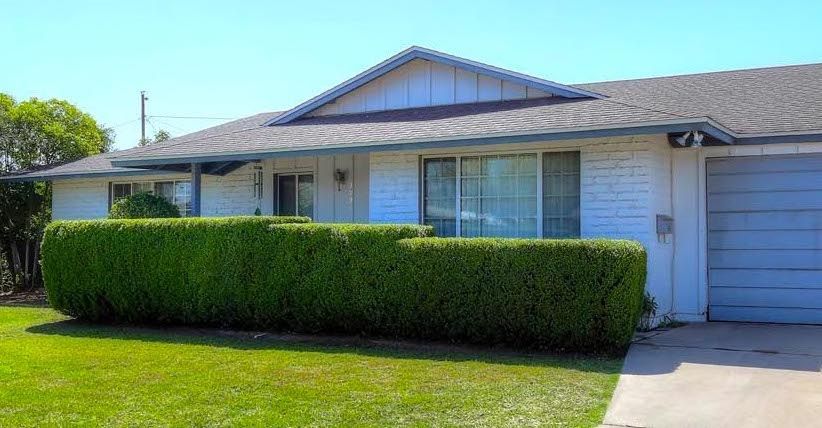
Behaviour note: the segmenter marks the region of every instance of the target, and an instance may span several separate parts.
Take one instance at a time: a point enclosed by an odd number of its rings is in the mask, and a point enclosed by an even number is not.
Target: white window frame
[[[456,164],[456,187],[455,196],[456,217],[455,222],[456,232],[455,237],[461,237],[461,157],[472,157],[510,155],[535,154],[537,158],[537,187],[536,191],[537,225],[536,238],[543,239],[553,239],[544,235],[544,193],[544,169],[543,162],[545,153],[574,152],[581,152],[579,147],[548,150],[529,149],[461,152],[434,153],[426,154],[420,156],[418,176],[419,184],[419,224],[424,224],[425,182],[425,159],[455,158]],[[580,164],[580,196],[579,201],[580,221],[580,236],[582,219],[581,200],[582,170]]]
[[[134,185],[138,183],[143,184],[150,183],[152,190],[148,192],[154,195],[154,190],[156,183],[171,182],[173,186],[173,193],[171,203],[179,208],[181,208],[175,203],[176,197],[176,187],[178,182],[186,182],[191,183],[191,179],[158,179],[154,180],[131,180],[125,181],[125,180],[109,182],[109,193],[110,191],[109,209],[110,211],[112,205],[116,202],[114,195],[114,186],[119,185],[128,184],[132,187],[129,196],[134,195]],[[180,217],[186,217],[187,215],[184,209],[180,209]]]
[[[279,184],[278,180],[279,176],[290,176],[292,175],[296,177],[295,182],[296,187],[295,192],[296,197],[295,200],[295,215],[299,216],[299,175],[311,175],[313,187],[312,196],[312,220],[317,219],[318,192],[319,187],[317,181],[317,176],[312,170],[304,169],[290,169],[288,170],[279,170],[273,173],[272,188],[273,197],[272,202],[272,209],[273,215],[278,216],[279,215]]]

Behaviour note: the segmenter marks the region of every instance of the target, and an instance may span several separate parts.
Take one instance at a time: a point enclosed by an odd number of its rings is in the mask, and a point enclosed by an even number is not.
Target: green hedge
[[[613,351],[622,349],[629,341],[639,315],[645,275],[645,253],[640,245],[629,241],[461,239],[432,238],[429,226],[298,224],[277,224],[300,220],[265,217],[245,218],[55,222],[47,228],[43,244],[43,273],[51,305],[67,314],[94,321],[207,325],[306,332],[348,333],[538,347],[555,349]]]
[[[146,192],[141,192],[122,198],[113,203],[109,212],[109,219],[115,219],[156,218],[176,218],[180,217],[179,208],[163,197]]]

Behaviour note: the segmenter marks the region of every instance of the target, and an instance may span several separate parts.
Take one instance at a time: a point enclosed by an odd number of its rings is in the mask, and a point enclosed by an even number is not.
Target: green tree
[[[170,133],[163,129],[159,129],[155,134],[153,138],[141,138],[138,142],[138,146],[145,146],[165,141],[170,139],[171,137]]]
[[[72,161],[91,155],[109,151],[113,142],[113,131],[101,126],[89,115],[67,101],[54,99],[42,100],[34,98],[17,103],[10,95],[0,93],[0,175],[35,169]],[[50,220],[51,186],[44,182],[31,182],[15,183],[1,182],[0,187],[0,256],[5,260],[0,265],[11,267],[11,273],[0,273],[0,277],[11,277],[11,283],[3,287],[30,288],[39,282],[37,271],[38,263],[39,242],[43,228]]]

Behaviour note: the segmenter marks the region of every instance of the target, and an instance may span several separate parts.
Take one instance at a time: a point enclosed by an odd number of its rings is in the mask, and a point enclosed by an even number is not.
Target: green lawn
[[[617,359],[506,355],[501,353],[453,350],[315,343],[155,329],[83,325],[46,308],[0,307],[0,426],[58,425],[207,426],[399,426],[535,426],[539,425],[596,426],[601,420],[617,380],[621,361]]]

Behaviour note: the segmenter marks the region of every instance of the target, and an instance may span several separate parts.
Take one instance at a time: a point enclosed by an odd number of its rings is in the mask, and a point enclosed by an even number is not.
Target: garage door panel
[[[710,320],[749,321],[791,323],[822,323],[822,154],[762,156],[709,160],[707,164],[707,190],[709,305]]]
[[[711,268],[709,275],[710,286],[764,287],[769,288],[795,288],[802,287],[816,289],[822,289],[822,270],[800,270],[778,269],[725,269]]]
[[[819,269],[822,265],[822,250],[708,250],[710,268],[742,268],[793,269]]]
[[[741,307],[712,305],[710,309],[710,319],[715,320],[753,322],[786,323],[813,324],[822,324],[822,309],[770,308],[772,307]]]
[[[707,172],[709,177],[728,174],[741,173],[747,174],[752,172],[767,173],[773,172],[822,171],[822,156],[811,154],[799,156],[757,156],[715,159],[710,160],[710,170]]]
[[[708,206],[711,213],[724,212],[769,211],[796,210],[822,210],[822,190],[801,190],[790,192],[760,192],[708,194]]]
[[[807,230],[822,229],[822,210],[804,210],[802,211],[779,211],[741,212],[712,213],[707,216],[711,231],[754,230]]]
[[[800,231],[786,230],[772,231],[762,230],[760,231],[715,231],[710,234],[708,245],[710,249],[822,249],[822,230],[804,230]]]
[[[822,304],[822,289],[786,288],[755,288],[721,287],[713,286],[710,297],[712,304],[724,306],[740,306],[786,308],[819,308]]]
[[[709,177],[709,184],[712,193],[745,192],[813,190],[822,190],[822,176],[816,171],[778,172],[763,173],[755,170],[754,172],[715,176]]]

